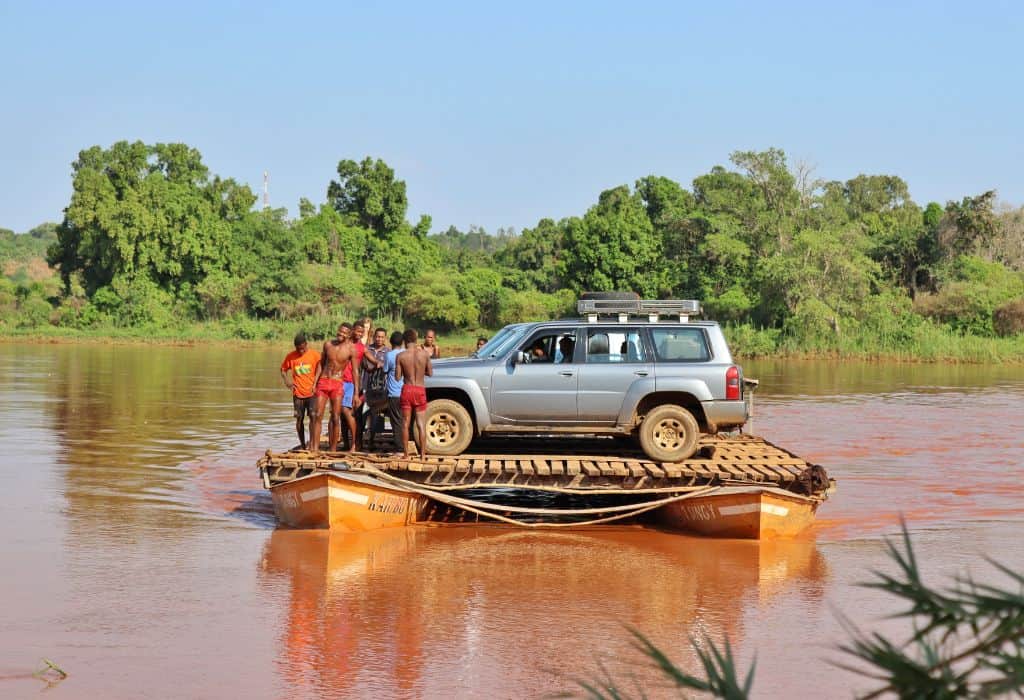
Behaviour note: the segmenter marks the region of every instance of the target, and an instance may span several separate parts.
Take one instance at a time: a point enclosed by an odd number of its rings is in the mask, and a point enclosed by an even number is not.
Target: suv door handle
[[[649,372],[645,370],[638,370],[634,372],[634,375],[644,377],[648,376]]]
[[[572,371],[561,371],[558,373],[562,376],[569,377],[574,376],[574,372]]]

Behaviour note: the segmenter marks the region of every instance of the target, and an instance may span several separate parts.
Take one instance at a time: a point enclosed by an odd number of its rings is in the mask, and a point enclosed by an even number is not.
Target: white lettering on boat
[[[694,505],[685,505],[683,508],[686,517],[692,520],[713,520],[720,516],[715,507],[710,504],[696,504]]]

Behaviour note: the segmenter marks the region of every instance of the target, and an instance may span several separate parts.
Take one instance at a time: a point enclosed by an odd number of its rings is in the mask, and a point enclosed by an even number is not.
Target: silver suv
[[[695,301],[648,301],[595,294],[578,302],[581,319],[507,325],[471,357],[436,360],[432,377],[427,377],[427,450],[432,454],[458,455],[468,448],[474,437],[484,433],[573,434],[609,434],[637,440],[647,456],[656,461],[672,462],[686,459],[696,451],[699,434],[742,427],[749,417],[741,368],[735,364],[718,323],[688,320],[701,309]]]

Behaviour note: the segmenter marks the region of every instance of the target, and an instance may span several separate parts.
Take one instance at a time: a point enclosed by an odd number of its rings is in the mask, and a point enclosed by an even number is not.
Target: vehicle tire
[[[458,455],[466,450],[472,441],[474,434],[473,422],[467,410],[458,402],[450,399],[437,399],[429,402],[426,411],[426,450],[428,454],[445,455],[449,456]]]
[[[616,301],[623,300],[636,300],[640,298],[638,294],[634,292],[619,292],[585,292],[580,294],[579,300],[612,300]]]
[[[645,454],[653,460],[660,462],[676,462],[684,460],[693,455],[696,450],[700,433],[698,424],[692,414],[687,410],[677,405],[665,404],[654,408],[647,413],[639,429],[640,444]]]

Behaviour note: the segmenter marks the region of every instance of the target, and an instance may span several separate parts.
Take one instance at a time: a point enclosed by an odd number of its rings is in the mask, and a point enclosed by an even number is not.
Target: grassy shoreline
[[[931,338],[917,338],[905,347],[883,342],[868,342],[862,337],[845,338],[838,343],[816,347],[796,347],[782,343],[773,346],[757,336],[768,332],[745,329],[735,332],[727,327],[726,334],[738,359],[847,360],[879,362],[966,364],[1024,364],[1024,335],[1005,338],[991,338],[959,335],[946,331],[931,333]],[[37,342],[52,344],[97,344],[177,346],[183,347],[232,345],[245,347],[290,348],[294,330],[293,323],[287,329],[277,322],[266,322],[253,337],[239,337],[238,328],[228,324],[199,324],[185,328],[106,328],[85,330],[59,327],[15,329],[0,329],[0,343]],[[494,331],[478,331],[441,334],[438,342],[446,356],[464,355],[475,349],[477,336],[492,336]]]

